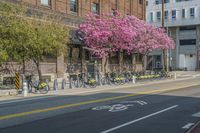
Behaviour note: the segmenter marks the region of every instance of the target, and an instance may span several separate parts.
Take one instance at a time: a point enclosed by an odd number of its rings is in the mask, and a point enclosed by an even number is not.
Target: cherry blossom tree
[[[117,14],[115,16],[107,14],[103,14],[100,16],[96,14],[88,14],[86,18],[85,22],[80,25],[78,31],[83,33],[84,35],[84,42],[88,47],[94,49],[93,54],[98,56],[101,58],[108,55],[110,53],[118,51],[126,51],[129,53],[137,53],[146,54],[154,50],[159,49],[166,49],[173,48],[175,45],[174,41],[169,37],[168,37],[163,29],[154,27],[148,24],[144,21],[137,18],[133,16],[129,16],[121,17],[119,13],[115,13]]]

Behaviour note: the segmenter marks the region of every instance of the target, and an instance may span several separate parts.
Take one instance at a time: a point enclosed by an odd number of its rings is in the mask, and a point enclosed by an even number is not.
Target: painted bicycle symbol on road
[[[138,104],[142,106],[147,104],[147,102],[143,101],[123,101],[118,104],[110,105],[108,105],[98,106],[91,109],[94,110],[98,111],[101,110],[108,110],[110,112],[118,112],[126,110],[130,107],[134,106],[134,104]]]

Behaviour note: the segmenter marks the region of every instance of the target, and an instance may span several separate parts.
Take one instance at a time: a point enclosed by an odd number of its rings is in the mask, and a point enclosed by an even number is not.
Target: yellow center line
[[[117,100],[130,97],[146,94],[160,93],[163,92],[179,90],[185,88],[198,85],[200,84],[191,84],[193,85],[184,86],[180,86],[175,88],[167,89],[162,89],[147,91],[140,92],[132,94],[128,94],[126,95],[113,97],[100,99],[87,101],[83,102],[76,103],[72,104],[68,104],[60,106],[52,107],[44,109],[40,109],[24,112],[14,114],[10,114],[2,116],[0,116],[0,120],[4,120],[14,118],[30,115],[34,114],[43,113],[45,112],[57,110],[66,108],[79,106],[84,105],[95,103],[106,102],[106,101]]]

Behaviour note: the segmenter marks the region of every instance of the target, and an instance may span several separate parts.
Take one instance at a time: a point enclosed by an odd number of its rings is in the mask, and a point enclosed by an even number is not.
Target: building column
[[[65,70],[64,58],[64,54],[62,53],[61,55],[57,56],[56,65],[56,70],[57,78],[62,78],[64,76]]]
[[[196,27],[197,31],[197,35],[196,46],[196,70],[200,70],[200,26],[198,26]]]
[[[119,69],[120,73],[123,71],[123,52],[119,52],[119,63],[120,71]]]
[[[135,54],[132,54],[132,70],[135,71],[136,69],[136,58]]]
[[[101,63],[102,67],[101,65],[101,71],[103,75],[108,72],[109,72],[109,66],[108,61],[109,57],[103,57],[102,60],[102,65]]]
[[[80,47],[81,61],[81,71],[82,73],[86,73],[86,68],[87,70],[86,66],[85,53],[85,48],[84,50],[82,46]]]
[[[146,70],[147,66],[147,55],[144,55],[143,58],[143,68],[142,68],[144,72]]]

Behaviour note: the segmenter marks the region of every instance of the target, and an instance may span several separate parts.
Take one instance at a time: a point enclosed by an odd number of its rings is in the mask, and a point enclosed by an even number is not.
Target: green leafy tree
[[[34,19],[29,21],[28,26],[29,28],[27,32],[29,39],[27,47],[26,47],[28,51],[27,52],[29,58],[36,64],[39,76],[41,78],[40,62],[44,60],[43,59],[44,55],[50,54],[55,56],[59,56],[65,50],[66,46],[68,33],[65,26],[55,22],[47,20],[37,20],[37,21]]]
[[[62,53],[65,49],[68,38],[68,31],[66,27],[57,20],[59,20],[57,16],[48,15],[48,14],[43,17],[39,17],[35,16],[29,17],[26,14],[26,10],[25,6],[21,5],[13,5],[9,3],[5,2],[0,2],[0,49],[1,47],[0,54],[0,62],[9,61],[16,61],[20,63],[24,64],[24,62],[32,60],[37,67],[38,74],[40,79],[42,74],[40,68],[40,63],[45,55],[49,54],[57,56]]]

